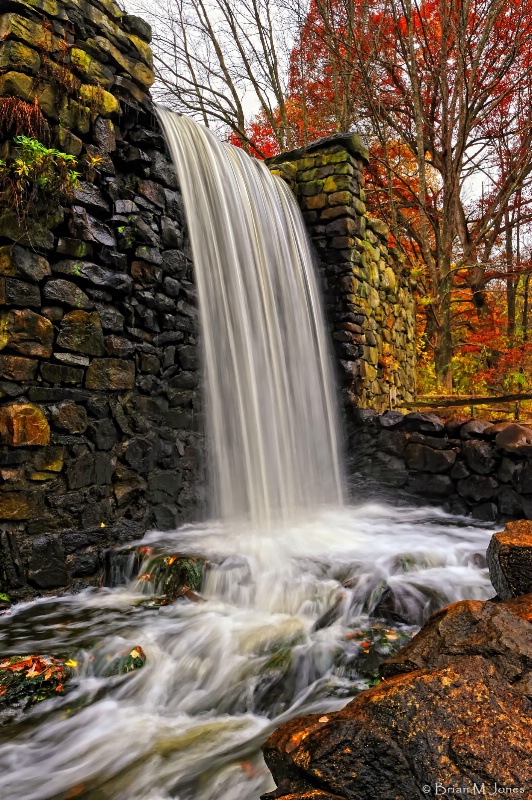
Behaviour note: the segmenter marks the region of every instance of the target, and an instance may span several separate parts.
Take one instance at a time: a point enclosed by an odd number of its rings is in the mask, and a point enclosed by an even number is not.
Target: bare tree
[[[170,107],[196,117],[207,126],[233,133],[245,146],[250,144],[246,124],[253,114],[261,113],[275,134],[278,148],[282,150],[292,147],[291,132],[286,105],[287,85],[287,68],[293,37],[297,32],[297,13],[276,0],[162,0],[155,9],[145,0],[136,0],[135,4],[152,23],[156,31],[153,48],[155,57],[159,98]]]

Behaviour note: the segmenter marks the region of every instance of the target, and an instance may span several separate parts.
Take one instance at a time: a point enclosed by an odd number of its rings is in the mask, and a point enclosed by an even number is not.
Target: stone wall
[[[15,133],[31,134],[20,120],[10,123],[1,114],[5,98],[16,97],[38,106],[47,122],[50,144],[79,159],[80,185],[68,203],[51,202],[25,224],[4,205],[0,219],[0,517],[1,541],[0,592],[15,597],[100,583],[107,548],[141,535],[150,525],[166,530],[196,515],[202,483],[202,445],[199,398],[196,294],[178,184],[159,130],[149,92],[153,77],[149,27],[139,18],[123,14],[113,0],[8,0],[0,17],[0,118],[4,123],[3,159],[10,157]]]
[[[363,169],[369,160],[369,153],[356,134],[323,138],[304,149],[281,154],[268,162],[270,169],[289,183],[295,192],[303,212],[316,253],[324,285],[326,310],[332,329],[345,405],[384,411],[397,403],[412,401],[415,388],[415,308],[408,277],[398,252],[388,246],[389,232],[385,224],[368,216],[365,204]]]
[[[532,519],[532,429],[510,422],[493,423],[481,420],[458,418],[444,422],[435,415],[415,412],[404,415],[396,411],[389,411],[381,415],[369,410],[355,410],[353,414],[355,429],[350,438],[349,449],[353,459],[353,477],[358,488],[369,478],[374,486],[365,485],[364,493],[378,495],[390,488],[393,498],[405,501],[421,501],[442,506],[453,513],[473,516],[486,521],[521,518]]]

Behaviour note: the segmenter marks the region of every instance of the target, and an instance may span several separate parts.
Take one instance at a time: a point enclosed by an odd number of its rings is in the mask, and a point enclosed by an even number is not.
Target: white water
[[[259,524],[278,518],[288,519],[299,511],[342,502],[342,482],[337,437],[336,410],[326,336],[315,272],[303,219],[294,197],[283,181],[272,176],[266,166],[235,147],[222,144],[212,132],[187,117],[160,109],[159,115],[177,171],[184,202],[193,255],[203,342],[209,452],[212,460],[214,516],[229,520],[246,517]]]
[[[181,602],[162,608],[144,608],[136,581],[124,589],[50,599],[13,609],[8,616],[0,617],[0,653],[67,653],[84,665],[69,694],[40,704],[20,720],[8,718],[0,729],[0,797],[4,800],[46,800],[71,797],[101,800],[258,800],[260,793],[273,787],[259,752],[260,745],[285,718],[312,710],[329,711],[344,705],[357,691],[366,687],[378,664],[371,652],[367,655],[355,633],[378,624],[368,616],[388,586],[393,595],[392,606],[405,618],[405,624],[383,622],[387,630],[412,631],[437,607],[462,598],[485,598],[493,594],[485,569],[480,566],[491,533],[431,509],[399,509],[370,505],[324,512],[289,528],[254,529],[217,524],[188,526],[173,534],[151,534],[143,543],[157,542],[164,553],[193,552],[208,556],[212,562],[204,589],[205,603]],[[140,671],[121,678],[101,678],[102,658],[141,645],[149,659]]]

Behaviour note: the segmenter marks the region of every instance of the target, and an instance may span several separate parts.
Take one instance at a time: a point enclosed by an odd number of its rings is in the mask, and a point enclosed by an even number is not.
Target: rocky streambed
[[[434,613],[411,642],[380,665],[381,681],[336,713],[308,715],[291,720],[274,733],[263,747],[266,761],[276,781],[277,789],[263,798],[289,800],[330,800],[334,798],[396,800],[439,795],[532,796],[532,522],[520,521],[509,523],[506,530],[493,536],[488,552],[491,579],[499,594],[489,601],[460,601]]]
[[[471,598],[479,609],[492,592],[483,558],[492,532],[486,527],[430,509],[392,509],[377,504],[357,508],[329,509],[311,519],[300,519],[280,529],[256,530],[213,522],[167,534],[149,534],[139,545],[124,550],[119,562],[132,576],[122,587],[87,591],[15,606],[0,615],[0,762],[2,800],[170,800],[254,800],[275,787],[259,749],[271,734],[300,714],[332,720],[349,701],[383,691],[378,666],[408,643],[429,615],[446,604]],[[318,792],[314,779],[287,787],[292,793]],[[275,747],[268,745],[267,762]]]

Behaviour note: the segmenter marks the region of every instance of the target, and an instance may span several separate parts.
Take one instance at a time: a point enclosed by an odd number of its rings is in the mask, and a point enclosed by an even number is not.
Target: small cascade
[[[327,505],[340,505],[343,498],[335,403],[327,341],[315,271],[302,216],[291,191],[262,164],[238,148],[222,144],[211,132],[189,118],[162,109],[158,110],[178,175],[184,200],[198,289],[205,369],[207,423],[213,475],[214,515],[229,520],[244,518],[261,524]]]

